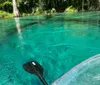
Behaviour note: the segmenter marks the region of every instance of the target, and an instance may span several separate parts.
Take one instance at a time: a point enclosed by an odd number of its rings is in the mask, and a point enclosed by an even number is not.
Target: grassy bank
[[[13,14],[3,11],[0,10],[0,19],[5,19],[14,17],[13,16]]]
[[[39,15],[53,15],[57,13],[55,8],[53,8],[49,10],[42,10],[41,8],[37,7],[38,8],[33,9],[31,13],[20,13],[20,17],[21,15],[22,17],[25,16],[33,16],[36,15],[34,16]],[[14,16],[12,15],[14,14],[10,13],[4,11],[0,11],[0,19],[4,19],[11,18]],[[69,6],[68,9],[67,7],[63,13],[73,12],[77,12],[77,9],[73,8],[75,7]]]

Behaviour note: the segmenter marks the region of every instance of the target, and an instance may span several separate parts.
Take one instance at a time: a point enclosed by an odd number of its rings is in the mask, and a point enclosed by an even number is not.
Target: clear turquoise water
[[[8,20],[0,20],[0,70],[0,85],[42,85],[40,81],[35,75],[31,75],[23,70],[22,65],[27,62],[31,60],[35,60],[37,61],[43,66],[44,70],[44,76],[49,84],[50,84],[58,78],[63,74],[68,71],[73,67],[78,64],[82,61],[92,56],[100,53],[100,20],[99,15],[100,17],[100,12],[86,12],[86,13],[66,14],[58,14],[48,19],[44,19],[46,18],[41,16],[33,17],[28,17],[20,18],[18,26],[20,25],[21,31],[22,32],[18,32],[16,27],[16,23],[14,19]]]

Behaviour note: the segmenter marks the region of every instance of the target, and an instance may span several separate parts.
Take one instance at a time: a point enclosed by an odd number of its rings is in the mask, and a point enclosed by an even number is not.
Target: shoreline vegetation
[[[49,17],[50,15],[50,17],[56,14],[63,13],[65,14],[72,13],[87,12],[91,12],[89,11],[77,11],[77,9],[73,9],[75,10],[71,9],[69,11],[69,8],[66,8],[64,12],[55,12],[57,11],[53,12],[50,11],[50,12],[45,11],[41,12],[37,12],[33,14],[34,13],[24,13],[20,14],[20,17],[31,16],[37,16],[41,15]],[[0,10],[0,19],[7,19],[14,18],[14,14],[12,13],[11,13],[4,11]],[[100,11],[98,10],[92,10],[95,11]],[[68,10],[67,11],[67,9],[68,9]]]
[[[32,9],[32,12],[30,13],[22,13],[21,12],[20,17],[29,16],[34,16],[41,15],[50,16],[55,14],[58,13],[55,8],[53,8],[50,10],[42,10],[41,8],[37,7],[38,8]],[[14,15],[15,14],[4,11],[0,10],[0,19],[7,19],[15,17],[14,16]],[[63,13],[70,13],[75,12],[73,13],[78,12],[78,10],[71,6],[67,8],[66,8],[64,12],[60,12]]]
[[[14,16],[16,17],[31,16],[44,15],[49,16],[59,13],[73,13],[80,12],[95,11],[100,11],[100,0],[94,0],[96,1],[92,0],[93,1],[89,0],[81,0],[83,1],[77,0],[59,0],[61,1],[57,0],[48,0],[48,3],[47,0],[0,0],[0,19],[6,19],[13,18]]]

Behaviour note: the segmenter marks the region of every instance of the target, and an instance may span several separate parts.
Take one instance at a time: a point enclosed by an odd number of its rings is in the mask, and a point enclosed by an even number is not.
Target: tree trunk
[[[13,9],[14,17],[19,17],[20,16],[19,11],[17,7],[17,5],[16,0],[12,0],[13,5]]]

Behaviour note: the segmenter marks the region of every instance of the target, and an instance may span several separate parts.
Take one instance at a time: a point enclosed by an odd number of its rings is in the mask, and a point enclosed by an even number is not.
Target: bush
[[[44,11],[44,15],[45,15],[49,16],[50,14],[50,16],[55,14],[56,13],[56,9],[54,8],[47,10]]]
[[[67,12],[77,12],[77,9],[72,6],[68,6],[70,7],[66,8],[64,12],[66,13]]]
[[[54,8],[51,9],[51,14],[52,14],[56,13],[56,9]]]
[[[8,12],[12,13],[13,11],[13,9],[12,2],[7,1],[3,3],[2,6],[2,10]]]
[[[4,9],[3,8],[3,4],[0,4],[0,10]]]
[[[32,12],[31,15],[34,15],[35,14],[35,10],[36,9],[32,8]]]
[[[39,7],[35,8],[33,11],[34,15],[38,15],[43,14],[43,10]]]
[[[27,16],[27,14],[25,13],[20,14],[23,16]]]
[[[3,11],[0,11],[0,19],[7,18],[5,19],[10,18],[14,17],[12,16],[14,15]]]

